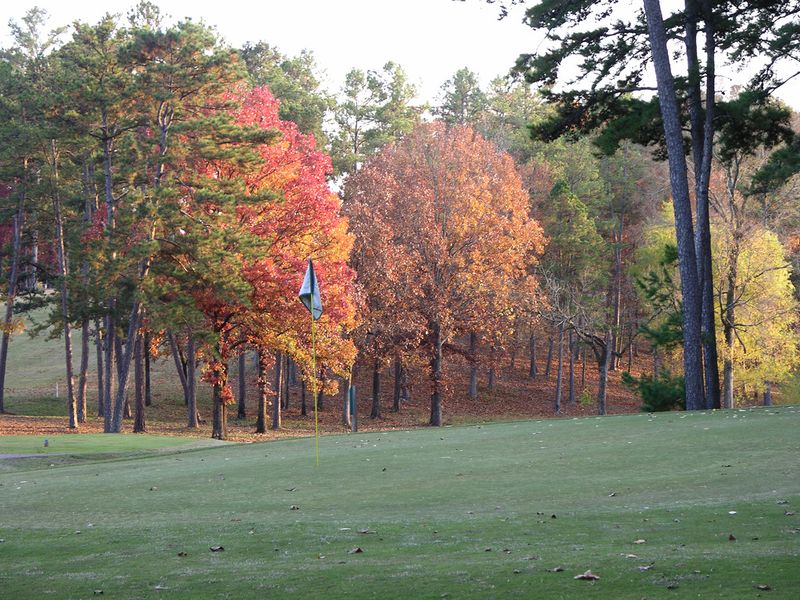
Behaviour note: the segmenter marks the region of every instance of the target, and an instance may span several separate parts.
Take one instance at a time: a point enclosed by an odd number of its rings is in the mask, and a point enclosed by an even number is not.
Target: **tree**
[[[497,151],[495,147],[465,126],[448,127],[442,123],[420,124],[399,143],[387,146],[348,179],[345,190],[347,212],[356,233],[356,253],[367,252],[370,239],[384,236],[394,247],[393,253],[374,267],[376,272],[391,270],[395,255],[406,274],[398,278],[409,284],[404,289],[394,288],[393,293],[406,311],[425,324],[420,346],[429,359],[432,390],[430,425],[442,425],[443,353],[457,336],[474,331],[492,333],[499,321],[515,311],[510,301],[512,288],[527,286],[530,294],[535,294],[527,269],[544,245],[540,226],[528,217],[528,200],[510,157]],[[381,288],[364,291],[380,300]],[[378,234],[371,231],[372,227],[386,229]]]
[[[800,27],[794,18],[800,11],[799,2],[719,3],[697,0],[687,1],[685,10],[663,18],[658,0],[644,0],[645,11],[633,17],[615,12],[614,2],[577,2],[566,5],[558,0],[547,0],[527,9],[525,20],[532,28],[545,31],[548,45],[541,53],[522,55],[516,64],[529,81],[551,86],[559,80],[560,67],[572,58],[578,57],[578,74],[561,93],[548,86],[547,98],[558,101],[559,117],[540,131],[551,138],[567,131],[585,131],[606,124],[616,138],[629,137],[637,141],[659,141],[669,159],[684,308],[684,362],[688,409],[709,406],[718,406],[718,376],[716,372],[708,202],[708,187],[715,133],[718,123],[716,111],[715,65],[721,52],[738,65],[757,55],[768,56],[765,65],[749,83],[760,103],[795,73],[783,77],[777,65],[797,59],[797,47],[785,43]],[[688,67],[685,76],[674,78],[666,40],[681,39]],[[690,132],[689,150],[694,164],[694,193],[697,199],[697,224],[693,220],[682,126],[685,122]],[[658,103],[633,99],[629,94],[639,91],[658,91]],[[648,64],[655,66],[657,90],[644,83]],[[704,397],[700,342],[704,343],[706,392]],[[701,60],[697,37],[702,29],[705,45]]]
[[[326,113],[333,105],[333,99],[320,86],[320,77],[313,53],[304,49],[299,55],[292,57],[283,54],[276,48],[264,42],[248,43],[241,48],[240,53],[248,72],[251,83],[255,87],[267,86],[275,97],[280,101],[280,118],[285,121],[291,121],[297,124],[301,133],[313,135],[321,148],[327,140],[322,128]]]
[[[484,115],[488,105],[486,94],[482,91],[476,74],[465,67],[456,72],[453,77],[444,83],[441,88],[442,96],[440,104],[434,112],[441,120],[448,124],[467,125],[475,127]]]
[[[354,69],[347,73],[341,92],[341,97],[334,110],[334,118],[337,128],[331,143],[331,153],[334,163],[334,170],[337,175],[352,173],[372,154],[388,143],[396,140],[410,131],[418,120],[421,110],[411,104],[416,92],[414,86],[409,84],[404,69],[393,62],[387,62],[381,71],[365,71]]]

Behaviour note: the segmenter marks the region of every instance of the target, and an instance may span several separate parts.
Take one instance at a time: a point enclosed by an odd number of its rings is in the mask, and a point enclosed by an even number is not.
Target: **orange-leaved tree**
[[[374,331],[407,337],[413,327],[421,349],[429,356],[432,387],[430,425],[442,425],[443,351],[457,337],[471,331],[491,335],[506,324],[518,309],[514,300],[524,288],[532,298],[536,289],[528,268],[543,249],[544,237],[540,226],[528,216],[529,201],[511,158],[466,126],[449,127],[442,123],[419,124],[404,140],[383,149],[347,180],[344,206],[355,235],[354,260],[358,267],[358,281],[364,288],[373,311],[365,319],[374,321]]]

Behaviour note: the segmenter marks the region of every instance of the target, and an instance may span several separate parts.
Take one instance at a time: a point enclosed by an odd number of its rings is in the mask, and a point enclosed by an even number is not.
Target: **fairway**
[[[797,467],[800,421],[797,409],[789,408],[707,413],[674,413],[528,422],[323,437],[320,443],[321,465],[314,467],[313,439],[181,449],[163,438],[124,436],[153,442],[119,452],[110,460],[102,440],[119,440],[118,436],[66,436],[100,453],[101,463],[84,454],[79,464],[15,463],[15,472],[0,473],[0,588],[3,598],[90,598],[101,593],[108,598],[644,598],[755,598],[768,592],[770,598],[794,598],[800,586],[800,478]],[[24,448],[19,439],[0,440],[3,450]],[[593,582],[573,579],[588,569],[601,578]]]

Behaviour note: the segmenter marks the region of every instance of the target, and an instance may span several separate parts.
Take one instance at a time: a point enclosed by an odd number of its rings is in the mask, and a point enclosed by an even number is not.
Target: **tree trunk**
[[[258,402],[256,428],[256,433],[266,433],[267,409],[268,402],[267,398],[268,394],[267,390],[268,380],[268,370],[266,360],[266,354],[264,350],[258,350]]]
[[[727,285],[724,310],[722,317],[723,331],[725,342],[725,355],[723,365],[723,406],[730,409],[734,407],[733,390],[734,381],[733,368],[733,355],[735,340],[735,325],[736,321],[735,310],[737,300],[736,295],[736,286],[738,274],[738,252],[734,249],[728,258]]]
[[[702,366],[701,333],[702,291],[698,280],[697,259],[694,243],[694,233],[682,129],[674,83],[670,65],[664,25],[659,0],[643,0],[646,15],[667,149],[676,233],[683,308],[683,325],[684,345],[683,362],[684,368],[687,410],[697,410],[705,407]]]
[[[104,432],[108,433],[112,432],[111,426],[112,420],[112,413],[111,400],[113,392],[114,375],[115,367],[115,324],[112,312],[112,307],[108,307],[108,313],[105,317],[105,347],[104,368],[105,372],[103,398]]]
[[[372,386],[372,404],[370,416],[371,419],[381,418],[380,405],[380,388],[381,378],[380,369],[381,367],[379,359],[375,358],[373,363]]]
[[[301,416],[307,416],[306,388],[306,384],[305,379],[302,379],[300,383],[301,385],[300,395],[301,407]]]
[[[51,180],[56,249],[57,271],[60,282],[60,302],[65,353],[65,371],[67,394],[67,408],[69,425],[69,429],[78,429],[78,414],[74,390],[73,355],[70,323],[69,322],[69,296],[68,281],[69,269],[64,239],[64,227],[61,202],[58,159],[59,155],[55,140],[51,140],[52,178]]]
[[[188,361],[181,352],[174,335],[170,330],[167,330],[166,335],[178,376],[184,392],[184,404],[188,406],[189,401],[188,374]]]
[[[237,418],[242,419],[246,418],[246,356],[244,351],[238,356],[238,397]]]
[[[349,376],[342,379],[343,383],[342,387],[343,391],[342,414],[342,424],[344,427],[349,429],[351,425],[349,401],[350,389],[352,382],[352,369]]]
[[[570,330],[568,338],[569,360],[568,391],[568,402],[573,405],[576,404],[575,383],[575,369],[576,347],[573,330]]]
[[[403,366],[401,357],[399,353],[396,353],[394,359],[394,371],[393,394],[393,402],[392,411],[396,413],[400,411],[401,393],[401,386]]]
[[[477,369],[477,334],[471,331],[470,336],[470,373],[468,394],[469,400],[477,400],[478,367]]]
[[[6,306],[2,336],[0,343],[0,414],[5,413],[4,402],[4,394],[6,370],[11,328],[13,321],[13,308],[16,294],[21,250],[22,231],[24,222],[24,206],[25,192],[21,191],[17,211],[13,218],[13,233],[11,263],[6,299]]]
[[[272,422],[271,429],[276,431],[281,428],[281,393],[283,381],[283,354],[277,351],[275,355],[274,376],[274,384],[273,389],[274,393],[274,397],[272,409]]]
[[[442,350],[442,339],[440,326],[438,322],[432,323],[433,341],[433,356],[431,360],[431,375],[432,385],[431,408],[429,424],[433,426],[442,426],[442,415],[441,396],[443,359]]]
[[[557,370],[557,377],[554,402],[554,413],[559,416],[561,408],[562,385],[563,367],[563,349],[564,327],[562,323],[559,327],[558,336],[558,347]]]
[[[290,393],[290,384],[289,380],[290,374],[290,359],[288,355],[285,355],[283,368],[284,372],[283,378],[282,399],[282,410],[286,411],[289,409],[290,399],[289,395]]]
[[[618,226],[614,228],[614,258],[613,269],[612,292],[613,311],[612,348],[616,353],[618,347],[618,340],[621,324],[622,272],[622,243],[624,232],[624,212],[620,212],[619,217]],[[618,367],[618,359],[616,355],[612,353],[610,366],[610,370],[615,371]]]
[[[78,423],[86,423],[87,411],[88,368],[90,351],[89,340],[90,333],[89,320],[85,317],[82,321],[81,332],[81,354],[79,370],[78,384],[76,392],[77,413]]]
[[[772,384],[769,380],[765,380],[764,385],[763,406],[772,406],[773,403],[772,398]]]
[[[193,429],[199,426],[199,418],[196,399],[196,342],[194,337],[190,332],[187,339],[186,352],[186,396],[187,416],[188,420],[187,427]]]
[[[611,354],[613,350],[610,345],[612,337],[611,331],[607,331],[604,340],[604,344],[598,360],[599,380],[597,402],[599,415],[606,415],[607,385]]]
[[[531,334],[529,341],[530,358],[529,373],[529,377],[535,380],[538,374],[537,368],[536,353],[536,339],[535,334]]]
[[[586,367],[587,349],[585,346],[582,348],[581,367],[581,389],[582,391],[586,389]]]
[[[212,398],[213,404],[213,421],[212,438],[222,440],[227,439],[227,422],[226,407],[222,400],[222,384],[216,381],[213,386]]]
[[[551,335],[548,340],[548,349],[546,363],[545,374],[545,378],[549,379],[551,371],[552,357],[554,344],[554,340]]]
[[[104,400],[105,388],[104,379],[105,371],[104,366],[103,335],[103,331],[100,325],[99,319],[95,319],[95,344],[96,356],[97,378],[97,417],[104,417],[105,402]]]
[[[150,355],[151,337],[149,330],[144,333],[144,346],[143,350],[144,356],[144,386],[145,406],[150,407],[152,404],[151,367]]]
[[[135,346],[134,350],[135,354],[134,359],[134,381],[135,413],[133,429],[133,433],[146,433],[145,413],[144,370],[143,334],[139,332],[136,336]]]

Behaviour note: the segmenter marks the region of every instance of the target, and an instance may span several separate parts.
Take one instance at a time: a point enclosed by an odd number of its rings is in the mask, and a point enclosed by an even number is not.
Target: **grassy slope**
[[[770,598],[791,598],[800,587],[800,519],[790,513],[800,506],[800,480],[797,469],[800,417],[796,408],[701,414],[678,413],[503,424],[324,437],[321,441],[321,467],[314,467],[312,439],[221,447],[0,474],[0,589],[7,598],[87,598],[97,589],[112,598],[270,598],[274,597],[453,598],[756,598],[759,584],[771,586]],[[572,579],[589,568],[601,578],[596,584]],[[220,544],[226,550],[213,554],[208,547]]]

